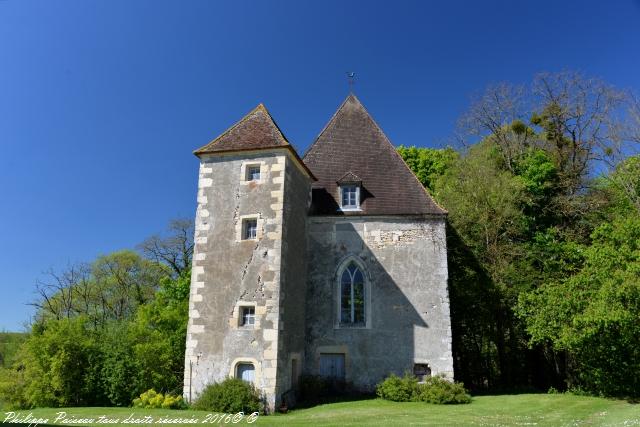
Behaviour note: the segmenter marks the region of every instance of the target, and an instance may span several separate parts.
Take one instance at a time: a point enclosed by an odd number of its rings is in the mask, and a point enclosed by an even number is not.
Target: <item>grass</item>
[[[483,396],[475,397],[469,405],[433,405],[422,403],[397,403],[375,399],[327,404],[305,409],[294,410],[289,413],[260,417],[254,425],[265,426],[373,426],[399,426],[416,425],[439,426],[640,426],[640,405],[618,400],[562,394],[551,395],[543,394],[524,394],[518,395]],[[209,413],[200,411],[146,410],[127,408],[41,408],[28,411],[20,411],[22,417],[30,413],[37,418],[48,418],[52,425],[57,412],[64,411],[68,417],[87,418],[96,418],[102,415],[112,419],[119,418],[124,421],[131,413],[140,418],[146,416],[153,417],[154,425],[186,425],[154,423],[162,416],[173,418],[194,418],[202,425]],[[236,424],[229,422],[228,425],[246,425],[244,420]],[[106,425],[97,423],[79,423],[83,425]],[[208,425],[220,425],[214,421]]]

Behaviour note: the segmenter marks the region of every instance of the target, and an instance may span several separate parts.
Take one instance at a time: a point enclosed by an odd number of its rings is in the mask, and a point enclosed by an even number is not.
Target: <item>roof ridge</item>
[[[337,109],[325,125],[315,139],[313,143],[309,146],[305,152],[302,157],[303,161],[306,156],[316,144],[332,122],[333,122],[335,118],[338,114],[344,107],[349,99],[353,97],[361,106],[362,104],[358,98],[351,91],[348,96],[344,99]]]
[[[354,98],[360,103],[367,116],[372,122],[378,131],[383,137],[386,142],[393,153],[400,161],[405,167],[410,174],[415,180],[419,187],[424,191],[427,196],[443,213],[448,214],[448,211],[437,203],[437,202],[424,185],[420,181],[415,173],[411,169],[399,153],[395,147],[379,125],[363,104],[357,99],[354,94]]]
[[[281,129],[280,128],[275,120],[266,107],[263,103],[259,103],[259,105],[255,108],[258,109],[263,110],[264,112],[270,120],[274,125],[279,134],[282,139],[283,142],[287,145],[292,145],[288,140]]]

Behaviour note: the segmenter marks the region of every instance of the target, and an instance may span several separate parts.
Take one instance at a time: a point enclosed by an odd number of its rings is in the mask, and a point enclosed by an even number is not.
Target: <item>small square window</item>
[[[359,186],[355,185],[346,185],[340,187],[341,191],[341,207],[349,209],[359,209]]]
[[[242,316],[241,321],[241,326],[251,326],[255,325],[255,307],[251,306],[252,307],[242,307],[241,312]]]
[[[246,168],[246,181],[259,181],[261,178],[261,172],[260,165],[248,165]]]
[[[243,221],[243,226],[242,235],[244,240],[252,240],[257,238],[257,219],[247,219]]]

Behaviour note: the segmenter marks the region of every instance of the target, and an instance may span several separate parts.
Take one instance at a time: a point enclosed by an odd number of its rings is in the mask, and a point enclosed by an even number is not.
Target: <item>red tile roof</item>
[[[196,155],[207,153],[254,149],[260,149],[278,147],[285,147],[290,145],[284,135],[280,130],[262,103],[260,104],[225,132],[204,146],[194,151]]]
[[[280,148],[288,149],[296,160],[309,176],[312,180],[316,180],[313,175],[302,161],[294,148],[288,141],[271,116],[263,104],[260,104],[239,121],[219,136],[204,146],[194,151],[195,156],[199,156],[207,154],[211,155],[225,153],[243,151],[268,150]]]

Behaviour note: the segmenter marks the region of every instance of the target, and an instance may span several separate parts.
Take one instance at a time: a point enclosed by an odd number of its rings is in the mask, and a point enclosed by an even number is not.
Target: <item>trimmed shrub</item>
[[[244,413],[263,412],[264,406],[259,392],[254,385],[237,378],[228,378],[221,382],[208,385],[202,392],[192,406],[193,409],[227,413],[231,413],[244,412]]]
[[[414,396],[414,401],[419,401],[436,404],[465,404],[471,402],[471,397],[467,392],[462,383],[458,382],[451,382],[440,376],[426,378],[423,383],[418,384],[417,388],[417,392]]]
[[[416,378],[408,373],[407,373],[402,377],[392,374],[376,386],[376,394],[381,398],[387,400],[399,402],[407,402],[413,400],[418,391],[418,382]]]
[[[133,404],[134,407],[147,409],[151,408],[174,409],[186,409],[187,405],[186,404],[181,396],[175,396],[168,394],[164,395],[161,393],[157,393],[155,390],[151,389],[141,394],[139,398],[134,399]]]
[[[462,404],[471,402],[471,398],[465,389],[462,383],[457,383],[451,382],[440,376],[432,377],[427,377],[421,384],[414,376],[409,373],[405,373],[404,377],[399,377],[393,374],[377,385],[376,392],[380,398],[387,400],[399,402],[417,401],[436,404]]]

